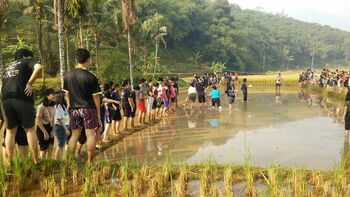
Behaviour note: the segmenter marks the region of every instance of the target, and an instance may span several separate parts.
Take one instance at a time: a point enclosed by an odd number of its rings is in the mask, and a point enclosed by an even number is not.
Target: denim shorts
[[[58,142],[58,146],[61,148],[63,148],[65,145],[67,141],[67,136],[65,131],[64,128],[60,125],[55,124],[54,127],[54,133],[56,137]]]

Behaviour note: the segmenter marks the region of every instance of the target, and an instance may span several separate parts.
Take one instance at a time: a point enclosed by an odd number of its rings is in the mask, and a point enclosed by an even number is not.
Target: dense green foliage
[[[252,10],[241,10],[239,6],[230,4],[225,0],[135,0],[136,13],[138,18],[136,24],[132,25],[132,48],[136,74],[140,75],[153,72],[155,62],[161,64],[157,68],[158,72],[188,72],[201,68],[204,63],[210,66],[210,62],[220,62],[225,63],[227,69],[254,72],[264,72],[270,70],[280,70],[309,67],[314,62],[315,66],[322,67],[327,64],[334,65],[348,65],[348,56],[350,56],[350,33],[324,26],[298,21],[283,15],[274,15]],[[101,78],[117,80],[128,75],[128,50],[126,36],[122,26],[121,0],[65,0],[65,17],[64,26],[67,57],[67,69],[72,68],[74,63],[73,57],[75,48],[80,47],[88,48],[92,53],[96,72]],[[59,71],[58,52],[57,19],[55,1],[49,0],[0,0],[0,42],[1,54],[0,62],[5,64],[11,61],[16,48],[26,46],[31,48],[35,51],[37,56],[46,66],[46,73],[54,75]],[[167,27],[167,36],[160,40],[158,57],[155,57],[155,44],[159,29],[163,26]]]

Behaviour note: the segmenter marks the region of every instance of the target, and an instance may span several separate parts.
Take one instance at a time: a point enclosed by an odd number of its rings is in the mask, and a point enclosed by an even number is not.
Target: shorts
[[[345,130],[350,130],[350,112],[348,111],[345,116]]]
[[[188,97],[190,101],[191,100],[194,104],[195,103],[197,95],[195,94],[197,93],[191,93],[191,95],[190,93]]]
[[[121,113],[119,109],[118,109],[112,112],[112,120],[114,121],[118,121],[122,120],[122,118]]]
[[[281,84],[280,83],[276,83],[276,87],[281,87]]]
[[[96,109],[90,108],[80,108],[76,109],[71,109],[69,110],[70,120],[70,126],[72,130],[81,129],[83,128],[88,129],[95,129],[99,127],[99,123]]]
[[[48,140],[45,140],[43,131],[37,126],[36,131],[37,136],[38,138],[40,149],[40,151],[44,151],[48,149],[50,145],[53,145],[54,143],[54,138],[51,137],[51,133],[53,128],[52,127],[50,124],[46,124],[44,125],[43,125],[47,132],[48,132],[49,138]]]
[[[220,102],[220,98],[213,98],[212,101],[212,106],[214,107],[216,104],[219,108],[221,106]]]
[[[58,142],[57,142],[59,147],[62,148],[64,147],[67,141],[67,137],[66,133],[64,129],[61,125],[55,124],[54,127],[54,133],[56,137]]]
[[[153,97],[149,97],[148,100],[147,107],[147,111],[150,112],[152,110],[153,106],[154,98]]]
[[[165,100],[164,103],[164,107],[169,107],[170,103],[169,100]]]
[[[132,110],[130,105],[128,104],[130,103],[125,103],[122,105],[124,117],[129,117],[127,118],[131,117],[131,110]]]
[[[138,107],[141,113],[142,112],[146,112],[146,106],[144,101],[139,101],[138,103]]]
[[[206,101],[205,94],[203,91],[202,93],[198,93],[198,102],[201,103],[205,103]]]
[[[17,130],[15,138],[15,143],[19,146],[28,146],[28,142],[26,133],[24,129],[22,128],[24,127],[18,127]],[[4,139],[2,145],[4,148],[5,146],[6,130],[5,128],[4,133]]]
[[[136,109],[137,111],[136,105],[133,109],[133,110],[130,115],[133,119],[136,115]]]
[[[31,128],[35,126],[35,119],[36,117],[34,105],[32,102],[25,101],[20,99],[5,99],[2,103],[2,110],[6,127],[6,128],[10,129],[18,126],[18,122],[21,122],[23,128]]]
[[[84,144],[86,143],[87,139],[85,129],[82,129],[81,134],[78,140],[79,144],[83,145]]]
[[[233,104],[235,101],[235,97],[229,96],[227,98],[229,104]]]
[[[158,104],[158,103],[157,99],[153,99],[152,108],[152,109],[156,109]]]
[[[161,108],[162,107],[162,103],[160,98],[157,98],[156,101],[156,108]]]
[[[172,99],[171,97],[171,102],[174,103],[178,102],[177,101],[177,97],[173,97]]]

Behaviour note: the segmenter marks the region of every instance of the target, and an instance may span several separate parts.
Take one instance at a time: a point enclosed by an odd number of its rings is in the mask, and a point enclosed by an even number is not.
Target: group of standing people
[[[36,62],[32,52],[26,49],[19,49],[15,55],[15,60],[6,69],[3,75],[1,93],[1,101],[0,126],[5,125],[6,129],[3,144],[3,155],[6,162],[10,165],[13,158],[15,144],[21,147],[29,146],[35,164],[39,163],[40,159],[50,158],[50,153],[54,143],[58,145],[51,156],[57,160],[61,159],[66,148],[68,153],[80,158],[80,150],[85,143],[89,163],[94,161],[96,147],[104,142],[108,142],[108,137],[111,129],[116,136],[135,127],[136,110],[139,110],[138,119],[140,125],[145,124],[147,116],[150,122],[175,112],[179,88],[175,78],[166,79],[160,78],[156,81],[141,79],[134,88],[126,79],[119,84],[108,81],[102,87],[97,77],[88,70],[91,63],[89,50],[83,49],[77,49],[75,53],[76,68],[68,72],[64,77],[63,90],[57,91],[50,88],[43,91],[41,103],[35,109],[33,93],[33,84],[40,75],[42,67],[40,63]],[[119,129],[121,121],[123,122],[123,129]]]
[[[221,102],[221,98],[224,94],[221,93],[220,90],[222,86],[221,83],[223,77],[226,83],[225,92],[228,101],[229,109],[232,109],[233,104],[235,101],[239,91],[236,87],[237,87],[238,83],[238,74],[235,72],[226,72],[222,75],[217,73],[206,74],[199,76],[195,74],[190,85],[188,89],[188,96],[185,102],[184,107],[190,102],[191,108],[193,108],[198,100],[200,107],[207,107],[207,97],[211,97],[211,104],[212,108],[218,107],[216,108],[222,109]],[[248,85],[246,77],[245,79],[244,77],[241,87],[240,91],[242,92],[244,102],[248,102],[248,88],[252,85]],[[213,83],[212,79],[216,79]]]

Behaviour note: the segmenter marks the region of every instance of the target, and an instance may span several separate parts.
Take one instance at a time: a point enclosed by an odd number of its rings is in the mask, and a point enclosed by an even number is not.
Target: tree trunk
[[[57,26],[57,0],[54,0],[54,25]]]
[[[157,62],[158,58],[158,53],[159,43],[157,37],[156,40],[156,47],[154,64],[153,77],[154,77],[156,72],[157,66],[158,60]]]
[[[96,52],[95,50],[95,57],[96,59],[95,62],[96,60],[95,64],[97,69],[99,66],[99,48],[98,37],[97,33],[94,33],[94,38],[95,48]]]
[[[64,64],[65,66],[64,57],[65,57],[64,53],[65,49],[64,36],[64,0],[57,0],[58,2],[58,31],[59,49],[59,55],[60,65],[60,69],[61,85],[63,89],[64,76],[65,70]]]
[[[266,56],[266,54],[264,51],[263,56],[263,72],[265,72]]]
[[[66,47],[66,60],[67,70],[70,71],[70,62],[69,47],[69,36],[68,31],[65,31],[65,35]]]
[[[314,56],[316,55],[312,54],[311,66],[311,70],[313,70],[314,62]]]
[[[79,17],[79,32],[80,44],[80,48],[81,48],[85,47],[83,45],[83,30],[82,17]]]
[[[37,34],[37,38],[39,53],[39,57],[40,61],[43,66],[42,73],[42,80],[44,84],[45,81],[45,68],[47,65],[44,59],[43,54],[43,43],[42,26],[42,22],[41,18],[38,18]]]
[[[130,79],[131,87],[133,90],[133,72],[132,57],[131,41],[131,39],[130,26],[127,30],[128,45],[129,61],[130,75]]]

